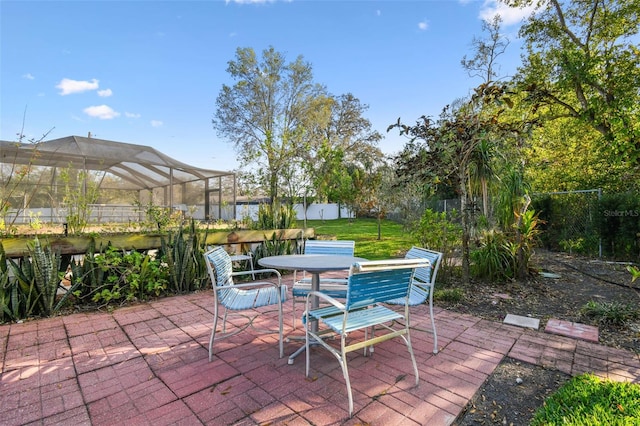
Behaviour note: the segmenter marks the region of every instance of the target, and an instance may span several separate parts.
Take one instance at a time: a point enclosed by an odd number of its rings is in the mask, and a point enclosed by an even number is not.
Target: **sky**
[[[236,48],[253,48],[260,58],[262,50],[271,47],[284,54],[289,63],[300,55],[312,66],[314,81],[323,85],[334,95],[350,93],[370,108],[363,115],[384,138],[378,145],[387,155],[399,152],[407,141],[386,128],[399,119],[410,125],[423,115],[437,117],[444,106],[466,95],[482,81],[469,76],[459,63],[464,56],[473,57],[472,40],[487,37],[482,31],[482,21],[499,12],[504,21],[503,30],[511,44],[499,60],[501,77],[512,76],[520,62],[521,45],[516,36],[519,24],[528,11],[508,10],[493,0],[411,0],[382,1],[300,0],[219,0],[179,1],[145,0],[113,1],[108,0],[62,1],[0,0],[0,140],[16,141],[20,132],[28,139],[40,139],[48,131],[47,140],[77,135],[150,146],[186,164],[214,170],[235,170],[238,166],[233,145],[218,137],[212,125],[216,99],[223,86],[236,83],[226,71],[228,62],[235,59]]]

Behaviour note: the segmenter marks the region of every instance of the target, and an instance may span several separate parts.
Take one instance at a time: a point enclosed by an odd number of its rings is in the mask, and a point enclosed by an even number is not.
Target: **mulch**
[[[631,283],[631,276],[623,263],[591,259],[564,253],[556,253],[540,250],[533,258],[536,269],[527,280],[498,283],[473,282],[465,286],[450,278],[442,287],[454,286],[465,289],[463,300],[457,303],[435,302],[438,306],[495,321],[502,321],[507,314],[526,316],[540,319],[540,329],[544,329],[548,320],[552,318],[590,325],[599,326],[599,344],[630,350],[640,355],[640,318],[621,326],[601,323],[580,313],[582,308],[590,301],[616,302],[638,308],[640,304],[640,282]],[[541,406],[546,398],[570,378],[566,373],[506,358],[497,368],[470,402],[463,413],[456,421],[455,425],[529,425],[536,409]]]

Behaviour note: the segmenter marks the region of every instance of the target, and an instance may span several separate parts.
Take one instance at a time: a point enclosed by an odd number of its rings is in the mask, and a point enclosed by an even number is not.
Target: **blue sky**
[[[47,139],[90,133],[98,138],[151,146],[187,164],[217,170],[231,170],[238,167],[232,145],[218,138],[211,124],[217,96],[223,84],[234,84],[225,69],[239,47],[251,47],[258,53],[271,45],[291,62],[299,55],[312,64],[315,82],[323,84],[336,96],[350,92],[370,108],[365,115],[385,138],[379,146],[387,154],[399,152],[406,140],[385,130],[399,118],[411,124],[422,115],[437,116],[444,106],[467,93],[481,81],[469,77],[459,64],[464,55],[471,56],[473,36],[482,38],[481,19],[492,16],[499,6],[493,0],[305,1],[203,1],[1,1],[0,11],[0,139],[14,141],[24,124],[24,135],[37,139],[54,127]],[[511,75],[519,63],[520,47],[516,35],[522,12],[501,10],[505,33],[512,42],[500,61],[502,75]]]

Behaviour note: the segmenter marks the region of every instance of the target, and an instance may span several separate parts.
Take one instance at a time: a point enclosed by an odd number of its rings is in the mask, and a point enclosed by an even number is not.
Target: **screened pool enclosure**
[[[1,186],[0,213],[5,223],[27,223],[36,215],[42,222],[61,223],[65,221],[69,202],[89,201],[90,223],[131,222],[139,221],[145,210],[152,206],[167,208],[183,212],[186,216],[201,220],[235,219],[236,215],[236,178],[234,172],[210,170],[194,167],[175,160],[151,147],[87,137],[71,136],[38,143],[24,143],[0,141],[0,180]]]

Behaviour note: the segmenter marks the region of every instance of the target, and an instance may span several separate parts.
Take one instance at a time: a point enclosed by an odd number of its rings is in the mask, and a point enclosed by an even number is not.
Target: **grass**
[[[340,219],[327,221],[317,220],[307,220],[307,228],[315,228],[316,238],[334,238],[340,240],[352,240],[356,241],[355,250],[356,256],[374,260],[403,257],[406,251],[418,242],[405,230],[402,225],[388,220],[381,220],[381,226],[380,239],[378,239],[378,223],[377,219],[359,218],[357,219]],[[298,226],[303,225],[299,222]]]
[[[640,425],[640,385],[627,382],[615,382],[601,379],[591,374],[584,374],[575,377],[566,383],[545,401],[544,405],[537,410],[531,424],[536,426],[549,425],[574,425],[587,426],[606,425],[610,426],[623,425]]]

